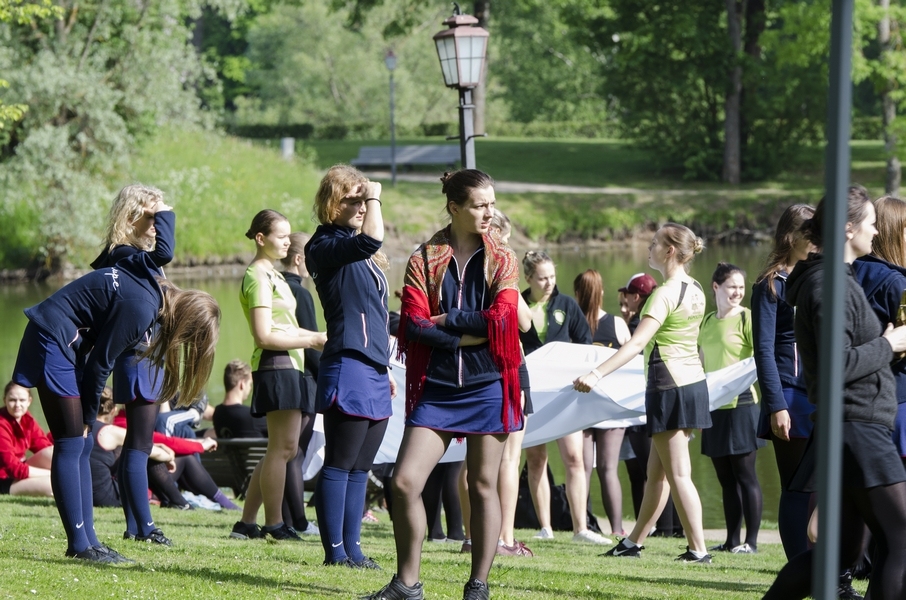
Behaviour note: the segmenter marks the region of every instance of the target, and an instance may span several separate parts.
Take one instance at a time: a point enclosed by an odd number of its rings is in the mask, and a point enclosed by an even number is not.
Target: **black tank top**
[[[608,313],[599,319],[596,332],[593,338],[593,344],[601,345],[610,348],[618,349],[622,346],[617,337],[615,329],[615,319],[614,315]]]

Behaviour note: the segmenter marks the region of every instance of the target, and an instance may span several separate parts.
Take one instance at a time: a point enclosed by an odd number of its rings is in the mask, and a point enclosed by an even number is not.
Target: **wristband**
[[[382,207],[382,201],[378,198],[367,198],[365,202],[374,201],[378,202]]]
[[[604,376],[597,368],[592,369],[591,372],[592,373],[598,377],[598,381],[600,381]]]

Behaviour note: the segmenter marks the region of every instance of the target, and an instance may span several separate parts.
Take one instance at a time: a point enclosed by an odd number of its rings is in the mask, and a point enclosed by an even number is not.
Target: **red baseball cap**
[[[618,292],[638,294],[645,296],[650,295],[657,286],[657,284],[653,277],[652,277],[646,273],[638,273],[633,275],[624,287],[619,288]]]

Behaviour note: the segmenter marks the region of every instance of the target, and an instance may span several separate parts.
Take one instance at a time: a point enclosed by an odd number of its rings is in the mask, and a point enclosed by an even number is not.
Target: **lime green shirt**
[[[293,332],[299,328],[295,315],[296,303],[294,296],[282,274],[272,269],[268,270],[259,264],[252,264],[245,272],[240,293],[240,301],[251,331],[251,308],[269,308],[271,312],[271,331],[282,331]],[[288,350],[293,366],[301,372],[304,367],[303,349]],[[255,346],[251,360],[252,371],[258,370],[262,349]]]
[[[659,329],[644,349],[645,367],[648,390],[666,390],[691,384],[705,379],[704,371],[698,353],[698,337],[700,324],[704,315],[705,303],[704,293],[699,283],[687,275],[669,280],[654,290],[641,311],[640,318],[650,317],[659,323]]]
[[[717,318],[716,312],[712,312],[704,317],[699,334],[699,344],[701,348],[704,360],[704,369],[706,373],[719,370],[739,362],[754,355],[751,309],[746,308],[737,314],[723,319]],[[720,408],[725,409],[737,408],[738,397],[731,402]],[[754,385],[750,389],[754,403],[758,402],[757,392]]]
[[[536,302],[528,305],[532,313],[534,326],[539,339],[542,344],[545,343],[548,326],[547,309],[548,301],[543,302]]]

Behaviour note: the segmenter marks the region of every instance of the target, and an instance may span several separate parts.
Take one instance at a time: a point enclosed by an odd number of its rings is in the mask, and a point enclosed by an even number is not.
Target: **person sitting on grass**
[[[53,449],[52,443],[28,411],[32,401],[30,390],[18,385],[11,381],[4,388],[4,407],[0,408],[0,494],[52,497],[50,471]],[[28,451],[33,454],[26,458]]]

